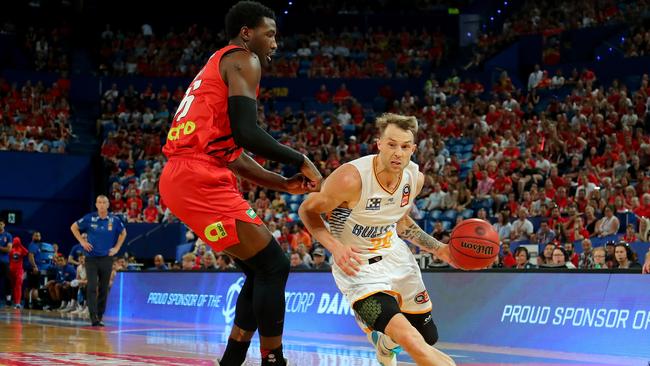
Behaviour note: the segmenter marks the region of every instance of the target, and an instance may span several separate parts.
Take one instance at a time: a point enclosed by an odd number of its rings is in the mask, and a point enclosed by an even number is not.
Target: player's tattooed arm
[[[429,235],[417,225],[410,216],[406,215],[398,222],[397,229],[398,235],[402,238],[416,245],[429,252],[436,252],[446,245]]]

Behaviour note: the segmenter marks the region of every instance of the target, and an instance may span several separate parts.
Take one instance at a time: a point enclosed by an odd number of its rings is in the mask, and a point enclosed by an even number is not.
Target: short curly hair
[[[232,6],[226,15],[225,20],[225,32],[228,39],[233,39],[237,37],[242,27],[246,26],[250,28],[254,28],[259,25],[264,17],[275,20],[275,13],[271,9],[260,3],[255,1],[240,1],[233,6]]]

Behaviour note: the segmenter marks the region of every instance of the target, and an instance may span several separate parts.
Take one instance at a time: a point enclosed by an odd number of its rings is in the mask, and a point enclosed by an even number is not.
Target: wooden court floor
[[[102,328],[90,327],[88,320],[54,311],[18,310],[3,308],[0,312],[0,366],[45,365],[49,366],[68,365],[82,366],[117,365],[133,366],[146,365],[187,365],[200,366],[215,365],[216,358],[222,354],[229,329],[212,325],[201,326],[168,322],[121,321],[109,318],[105,319],[107,326]],[[534,366],[569,365],[648,365],[648,360],[605,356],[600,356],[474,345],[439,343],[439,347],[453,357],[458,365],[473,366],[519,365]],[[374,350],[363,336],[356,337],[305,333],[285,335],[285,354],[293,366],[365,366],[378,365],[374,358]],[[246,365],[259,365],[258,345],[254,341],[249,352]],[[405,355],[400,355],[398,365],[403,366],[415,364]]]

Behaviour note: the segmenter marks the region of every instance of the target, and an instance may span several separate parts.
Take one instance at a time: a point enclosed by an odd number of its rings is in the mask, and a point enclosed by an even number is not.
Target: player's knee
[[[276,239],[273,237],[266,247],[252,257],[243,262],[255,273],[255,281],[268,284],[286,284],[289,275],[290,263]]]
[[[399,305],[393,296],[381,292],[360,300],[356,301],[353,306],[356,313],[359,317],[369,328],[385,333],[386,326],[394,316],[400,313]]]

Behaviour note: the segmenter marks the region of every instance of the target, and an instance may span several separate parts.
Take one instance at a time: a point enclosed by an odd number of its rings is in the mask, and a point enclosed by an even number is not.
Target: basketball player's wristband
[[[230,125],[234,141],[239,146],[255,154],[276,162],[293,165],[300,169],[304,161],[304,156],[298,152],[278,142],[257,124],[257,103],[254,99],[243,96],[232,96],[228,98],[228,114],[230,121]]]

